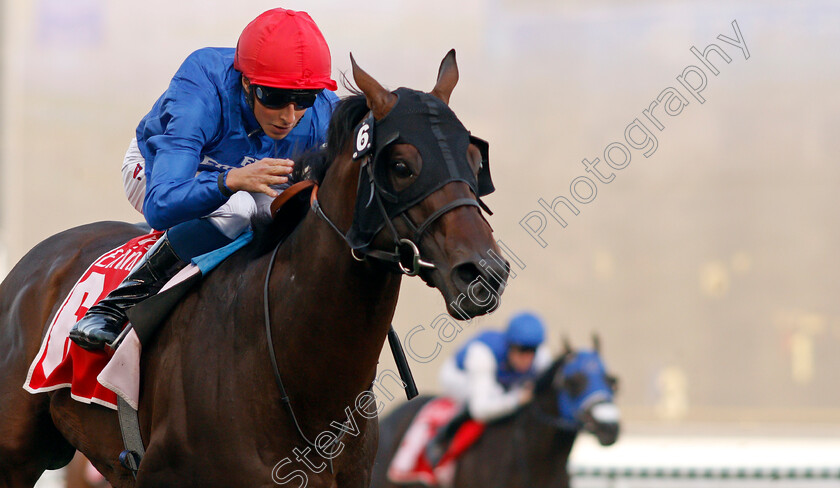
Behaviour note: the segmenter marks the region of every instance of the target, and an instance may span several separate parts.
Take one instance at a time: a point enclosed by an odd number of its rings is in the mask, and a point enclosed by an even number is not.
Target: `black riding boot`
[[[448,450],[451,442],[458,430],[466,421],[471,419],[468,408],[466,407],[454,417],[444,426],[439,430],[427,446],[425,452],[427,460],[432,468],[436,467]]]
[[[136,304],[157,293],[169,279],[188,264],[180,259],[173,250],[165,233],[146,254],[140,263],[124,280],[120,285],[99,302],[89,309],[85,315],[70,331],[69,336],[77,345],[89,350],[97,350],[114,341],[121,331],[122,327],[128,320],[125,312]]]

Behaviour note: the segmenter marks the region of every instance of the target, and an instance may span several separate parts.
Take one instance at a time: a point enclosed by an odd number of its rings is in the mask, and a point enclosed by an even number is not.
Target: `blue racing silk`
[[[496,381],[506,389],[514,385],[533,378],[536,376],[536,370],[533,364],[529,371],[523,373],[519,373],[512,369],[507,360],[508,344],[505,333],[497,331],[486,331],[469,340],[455,355],[456,366],[461,370],[465,370],[465,360],[468,349],[476,343],[480,343],[488,347],[492,352],[497,364],[496,377]]]
[[[194,52],[186,59],[172,79],[168,88],[138,125],[136,132],[138,146],[145,160],[146,192],[143,207],[145,219],[153,229],[165,230],[177,224],[207,215],[228,200],[217,185],[218,173],[244,166],[267,157],[292,159],[309,150],[317,149],[325,142],[328,123],[339,97],[325,89],[317,98],[314,106],[306,110],[305,114],[285,138],[275,141],[263,133],[248,103],[241,81],[241,74],[233,68],[234,48],[205,48]]]

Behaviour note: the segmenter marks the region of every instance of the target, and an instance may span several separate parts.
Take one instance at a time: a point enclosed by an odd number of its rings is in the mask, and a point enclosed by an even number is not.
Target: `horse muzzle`
[[[454,292],[454,299],[447,297],[447,311],[456,318],[465,315],[470,318],[491,312],[498,308],[509,274],[510,267],[508,262],[504,260],[499,260],[486,256],[463,261],[454,265],[449,272],[449,281]]]
[[[601,402],[595,404],[587,410],[584,416],[584,426],[586,430],[595,435],[599,442],[603,446],[609,446],[614,444],[617,440],[620,430],[620,412],[617,406],[611,402]]]

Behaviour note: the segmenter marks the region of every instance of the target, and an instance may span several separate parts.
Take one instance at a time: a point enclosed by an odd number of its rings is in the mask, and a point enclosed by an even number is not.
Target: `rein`
[[[317,199],[317,185],[312,193],[310,204],[314,212],[323,220],[346,242],[350,248],[351,256],[357,261],[363,262],[367,256],[377,259],[391,265],[397,265],[399,271],[409,276],[415,276],[424,268],[435,269],[434,264],[421,259],[419,249],[415,243],[408,239],[399,239],[396,244],[395,249],[393,253],[382,250],[371,249],[362,253],[362,257],[357,256],[356,251],[346,236],[330,218],[324,212]],[[403,256],[409,256],[408,253],[403,254],[403,249],[407,249],[410,254],[410,260],[407,265],[403,261]],[[393,224],[387,219],[389,227],[393,227]]]
[[[273,269],[276,256],[284,240],[278,242],[273,251],[267,268],[263,294],[265,331],[267,337],[269,354],[276,383],[281,395],[281,401],[286,412],[290,416],[300,438],[318,454],[320,448],[304,434],[292,407],[289,395],[286,390],[280,374],[277,362],[270,322],[269,287],[271,273]],[[320,447],[322,449],[336,445],[341,441],[346,433],[343,429],[340,434],[336,434],[335,440],[329,445]],[[330,472],[334,474],[333,463],[333,458],[327,458],[330,468]],[[352,411],[357,412],[358,408],[356,408]]]
[[[534,403],[532,409],[528,409],[528,411],[537,421],[541,423],[562,431],[575,432],[580,430],[580,428],[576,422],[568,420],[558,416],[556,417],[549,414],[543,411],[538,404]]]
[[[300,438],[317,453],[319,447],[305,435],[296,416],[289,396],[285,388],[278,366],[271,327],[269,291],[271,274],[273,270],[277,254],[284,240],[280,240],[273,249],[266,272],[263,294],[264,310],[264,322],[270,359],[275,380],[281,396],[281,401],[285,410],[291,419]],[[402,238],[397,242],[394,254],[379,250],[368,250],[365,255],[391,263],[396,263],[404,274],[411,276],[418,274],[421,267],[434,268],[434,265],[421,260],[418,246],[409,239]],[[419,228],[415,228],[413,224],[407,216],[403,215],[409,225],[414,231],[417,238],[421,237],[427,228],[443,214],[456,207],[470,204],[478,206],[476,201],[468,199],[457,199],[434,212]],[[317,200],[318,185],[314,185],[310,198],[310,208],[319,216],[349,244],[345,235],[326,215]],[[409,246],[411,253],[411,268],[406,267],[402,260],[401,246]],[[385,213],[384,207],[380,207],[396,239],[398,235],[395,229]],[[337,445],[347,432],[343,430],[330,445]],[[358,258],[351,247],[351,256],[359,262],[365,258]],[[333,471],[333,459],[329,457],[330,470]],[[399,365],[399,359],[395,353],[395,357]],[[320,446],[322,449],[330,446]],[[409,382],[413,385],[413,379]]]
[[[407,214],[408,208],[396,210],[394,218],[402,218],[408,228],[413,234],[412,238],[401,237],[395,227],[382,200],[382,190],[376,185],[372,167],[377,150],[372,150],[372,138],[366,133],[373,126],[373,117],[371,113],[368,121],[363,120],[356,137],[357,151],[353,155],[353,160],[361,160],[361,170],[366,171],[371,184],[372,192],[369,199],[376,201],[377,208],[391,236],[394,247],[394,252],[377,249],[369,249],[369,242],[363,245],[354,245],[350,238],[326,215],[317,198],[318,184],[313,185],[310,197],[310,207],[315,214],[329,225],[349,247],[352,258],[357,261],[363,261],[368,257],[384,262],[392,271],[410,276],[416,276],[424,269],[436,269],[434,264],[422,258],[418,245],[429,228],[446,213],[461,206],[476,206],[480,211],[487,208],[476,198],[459,198],[449,202],[436,210],[419,225],[415,225]],[[300,438],[317,452],[319,447],[305,435],[294,412],[290,399],[282,380],[277,361],[271,328],[269,292],[270,280],[276,257],[283,240],[279,240],[273,251],[267,269],[263,292],[265,329],[273,372],[284,408],[291,419]],[[409,394],[409,399],[416,394],[416,387],[401,348],[397,351],[392,344],[392,349],[402,376],[405,369],[409,381],[403,380],[411,385],[413,394]],[[483,181],[486,194],[493,190],[488,169],[485,162]],[[389,336],[389,340],[400,344],[392,327]],[[443,158],[450,167],[454,164],[445,153]],[[482,195],[476,184],[471,186],[476,195]],[[446,147],[446,142],[436,135],[436,142]],[[343,433],[333,441],[332,445],[336,445],[343,436]],[[434,120],[440,117],[433,109]],[[485,160],[486,142],[482,156]],[[276,210],[273,205],[271,211],[273,216]],[[333,459],[329,459],[331,472]],[[435,124],[434,129],[441,130]],[[365,155],[359,154],[364,149]]]
[[[264,300],[264,314],[266,335],[268,340],[268,347],[274,375],[277,385],[281,395],[281,400],[285,409],[291,418],[299,435],[309,446],[314,448],[315,444],[304,434],[295,415],[294,411],[291,405],[290,399],[285,389],[278,367],[270,324],[269,286],[271,273],[273,269],[276,256],[283,241],[281,240],[275,247],[272,253],[267,270],[263,296]]]

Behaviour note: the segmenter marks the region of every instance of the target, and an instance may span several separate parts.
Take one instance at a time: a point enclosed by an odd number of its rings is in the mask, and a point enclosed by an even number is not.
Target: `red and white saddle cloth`
[[[39,351],[29,370],[24,389],[32,393],[39,393],[69,387],[73,398],[85,403],[96,403],[116,410],[117,393],[136,409],[139,386],[139,365],[140,343],[132,330],[111,359],[105,351],[87,351],[70,340],[68,334],[73,325],[84,316],[88,309],[117,287],[164,232],[154,232],[134,239],[121,246],[108,252],[95,261],[82,276],[58,310],[49,328]]]
[[[469,420],[462,425],[450,443],[449,449],[435,468],[431,467],[425,456],[425,448],[440,428],[446,425],[459,411],[462,406],[451,398],[441,397],[432,400],[422,407],[405,433],[388,469],[388,479],[394,483],[420,483],[430,486],[450,486],[454,479],[456,461],[483,433],[485,425],[475,420]]]

